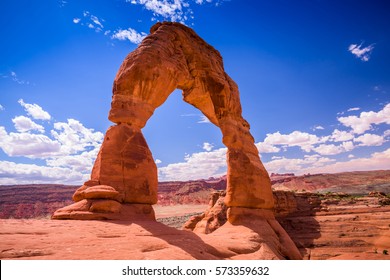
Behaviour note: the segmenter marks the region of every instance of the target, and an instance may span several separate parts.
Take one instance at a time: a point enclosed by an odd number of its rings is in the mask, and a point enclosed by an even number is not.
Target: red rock
[[[112,103],[108,118],[116,124],[108,129],[92,171],[91,178],[74,196],[75,200],[86,198],[92,199],[109,198],[126,203],[136,203],[155,204],[157,200],[157,169],[149,149],[141,131],[156,108],[163,104],[171,93],[177,88],[183,90],[183,100],[200,110],[210,121],[221,129],[223,137],[222,141],[227,147],[227,163],[228,167],[225,203],[228,207],[241,207],[273,209],[273,202],[270,179],[261,161],[247,122],[242,116],[238,87],[224,70],[222,58],[219,52],[203,40],[191,29],[181,24],[165,22],[154,25],[151,29],[151,34],[144,39],[137,49],[129,54],[122,64],[114,80]],[[95,185],[108,185],[120,194],[115,196],[111,191],[105,192],[101,190],[89,191]]]
[[[88,187],[84,185],[78,189],[73,196],[73,200],[76,202],[85,199],[110,199],[115,200],[119,202],[122,202],[121,196],[119,192],[117,191],[112,187],[111,186],[99,185]]]
[[[151,29],[151,34],[144,39],[137,49],[129,54],[122,64],[114,80],[112,101],[108,119],[117,124],[108,129],[93,168],[90,181],[74,194],[75,200],[84,199],[71,206],[58,210],[53,214],[53,219],[86,219],[90,218],[123,219],[125,212],[121,209],[126,205],[141,204],[150,205],[157,203],[157,169],[150,151],[141,130],[158,107],[163,104],[171,93],[176,89],[182,89],[184,101],[196,107],[214,124],[222,130],[222,142],[227,146],[227,180],[226,195],[221,207],[228,207],[227,214],[228,222],[221,226],[218,214],[223,210],[214,205],[206,216],[212,219],[199,221],[194,230],[209,232],[208,226],[218,228],[215,232],[226,234],[225,238],[230,239],[235,249],[228,248],[225,253],[238,252],[255,253],[254,257],[276,259],[286,258],[295,259],[301,258],[298,250],[287,234],[275,219],[272,211],[274,204],[270,178],[261,161],[247,122],[243,117],[238,87],[224,70],[222,58],[219,52],[203,40],[191,29],[181,24],[165,22],[154,25]],[[245,232],[256,237],[256,242],[252,245],[248,243],[237,246],[236,236]],[[108,186],[114,189],[93,186],[93,182]],[[117,200],[124,203],[121,208]]]

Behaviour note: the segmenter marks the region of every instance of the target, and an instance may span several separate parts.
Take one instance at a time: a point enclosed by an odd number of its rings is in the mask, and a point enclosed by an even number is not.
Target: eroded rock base
[[[60,209],[59,209],[53,214],[52,219],[63,220],[67,219],[74,220],[126,220],[137,221],[141,220],[146,221],[155,221],[155,215],[153,207],[148,204],[126,204],[128,203],[121,204],[115,200],[105,199],[84,199],[75,203]]]

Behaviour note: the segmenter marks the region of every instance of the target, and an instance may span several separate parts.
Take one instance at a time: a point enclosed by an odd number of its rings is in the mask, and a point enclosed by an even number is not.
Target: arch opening
[[[259,209],[273,209],[273,199],[270,180],[268,174],[260,160],[248,122],[243,118],[238,88],[235,83],[224,70],[222,58],[218,51],[204,41],[191,29],[178,23],[158,23],[151,28],[151,34],[146,37],[135,51],[131,52],[124,60],[114,80],[112,101],[108,119],[116,124],[108,129],[96,160],[89,180],[74,194],[73,199],[78,203],[86,199],[109,199],[108,206],[100,205],[95,207],[96,212],[106,208],[113,213],[122,205],[152,205],[157,203],[157,192],[158,180],[157,169],[153,156],[143,135],[142,130],[157,108],[164,104],[171,93],[178,89],[183,91],[183,100],[196,108],[221,130],[223,143],[226,147],[227,177],[227,186],[225,202],[228,207],[239,207]],[[93,205],[88,204],[88,212],[93,212]]]

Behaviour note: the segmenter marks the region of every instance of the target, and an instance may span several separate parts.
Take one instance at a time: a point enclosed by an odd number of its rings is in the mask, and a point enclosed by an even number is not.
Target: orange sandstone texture
[[[91,180],[86,182],[75,194],[73,198],[77,202],[83,199],[111,199],[121,203],[152,204],[157,203],[157,169],[150,151],[141,130],[158,107],[163,104],[171,93],[177,88],[183,90],[183,99],[197,108],[213,123],[221,129],[224,143],[228,147],[227,156],[228,173],[227,178],[227,190],[225,202],[228,207],[242,207],[272,209],[273,203],[270,180],[268,174],[260,160],[248,123],[242,116],[238,87],[230,77],[225,73],[222,58],[218,51],[201,39],[192,29],[177,23],[158,23],[151,28],[151,34],[144,39],[137,49],[129,54],[121,65],[114,82],[111,108],[108,118],[116,124],[108,129],[91,174]],[[60,218],[55,212],[53,218]]]
[[[180,24],[174,23],[159,23],[151,28],[151,33],[134,52],[130,53],[121,66],[114,82],[112,106],[108,118],[115,123],[125,123],[140,129],[144,127],[156,108],[163,104],[176,87],[183,91],[183,99],[197,108],[213,123],[221,129],[223,136],[223,142],[228,148],[227,158],[228,164],[228,176],[226,204],[230,206],[272,209],[273,204],[270,179],[260,160],[252,136],[249,131],[249,124],[243,119],[238,88],[232,79],[225,73],[222,58],[218,51],[201,39],[193,30]]]
[[[137,209],[144,209],[146,213],[140,214],[139,219],[153,219],[154,215],[148,207],[157,202],[157,169],[141,130],[158,107],[163,104],[171,93],[176,89],[182,89],[184,101],[199,109],[212,123],[221,129],[223,141],[227,148],[227,184],[225,204],[228,208],[228,223],[216,231],[225,234],[236,233],[238,228],[246,227],[249,235],[256,233],[264,251],[259,253],[264,258],[302,258],[294,244],[275,219],[272,211],[274,203],[269,176],[260,160],[248,122],[243,118],[238,88],[234,81],[225,73],[221,54],[202,39],[191,29],[180,23],[156,23],[151,29],[151,34],[144,39],[137,49],[129,54],[122,64],[114,80],[112,101],[108,119],[117,124],[108,129],[91,174],[91,180],[86,182],[74,195],[75,204],[58,210],[53,215],[53,219],[126,219],[125,215],[133,218],[138,215],[130,215],[128,205],[137,205]]]

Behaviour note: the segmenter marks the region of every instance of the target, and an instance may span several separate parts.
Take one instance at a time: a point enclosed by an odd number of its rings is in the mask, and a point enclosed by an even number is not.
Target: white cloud
[[[366,62],[369,61],[370,57],[371,54],[374,48],[374,45],[372,44],[366,47],[362,48],[363,43],[359,44],[361,45],[353,44],[351,44],[348,49],[351,53],[361,60]]]
[[[70,168],[50,167],[45,166],[41,166],[34,164],[26,164],[16,163],[8,161],[0,161],[0,185],[11,184],[20,184],[43,183],[51,183],[74,184],[79,184],[89,179],[89,174],[83,174],[74,170]]]
[[[351,140],[355,137],[354,136],[351,132],[344,131],[341,131],[337,129],[335,129],[330,137],[330,140],[336,142],[342,142]]]
[[[22,100],[24,99],[19,99],[18,102],[24,108],[28,115],[30,115],[32,118],[40,120],[50,120],[51,118],[50,114],[42,109],[43,108],[36,104],[32,104],[26,103]]]
[[[284,158],[273,160],[268,162],[264,162],[264,164],[269,173],[274,173],[293,172],[299,175],[310,173],[312,174],[325,173],[333,173],[353,171],[381,170],[385,170],[389,169],[390,155],[390,148],[382,152],[378,152],[371,154],[371,156],[364,158],[356,158],[352,155],[349,155],[350,161],[338,161],[325,157],[315,156],[317,155],[305,157],[303,159],[299,158]]]
[[[78,120],[68,119],[67,123],[61,122],[54,123],[54,130],[51,130],[51,134],[56,141],[61,144],[61,153],[65,155],[78,153],[83,151],[87,149],[93,149],[99,147],[103,140],[104,135],[100,132],[96,132],[92,129],[85,128]]]
[[[324,140],[315,135],[304,132],[296,131],[291,132],[293,133],[287,134],[282,134],[279,132],[268,134],[267,135],[263,142],[268,145],[281,145],[287,147],[297,146],[306,152],[310,152],[313,148],[313,145],[323,142]]]
[[[79,172],[87,174],[91,174],[92,167],[99,151],[99,147],[95,147],[92,151],[85,151],[80,154],[74,154],[65,156],[61,156],[50,158],[46,160],[46,164],[51,167],[61,167],[70,169]]]
[[[131,0],[131,4],[137,4],[142,5],[148,10],[152,11],[154,16],[160,16],[165,19],[170,19],[170,21],[179,21],[183,22],[186,18],[186,13],[193,13],[189,8],[188,10],[189,4],[184,0],[175,0],[171,1],[167,0]]]
[[[44,127],[34,122],[29,118],[24,116],[18,116],[12,119],[12,121],[16,129],[19,132],[37,131],[44,133]]]
[[[262,142],[259,142],[255,144],[260,154],[263,153],[276,153],[280,151],[281,149],[271,144]]]
[[[342,145],[338,146],[337,146],[333,144],[322,144],[317,147],[313,149],[316,152],[321,155],[334,155],[342,153],[344,151]]]
[[[360,142],[359,146],[378,146],[382,145],[385,141],[384,137],[382,136],[367,133],[367,134],[362,135],[354,139],[354,142]]]
[[[342,152],[347,152],[352,151],[355,147],[354,143],[351,141],[345,141],[347,142],[343,142],[342,145],[344,151]]]
[[[211,123],[209,119],[204,115],[202,115],[201,114],[200,119],[197,123]]]
[[[322,157],[318,155],[308,155],[303,158],[284,158],[286,157],[277,158],[268,162],[264,162],[264,165],[269,173],[281,173],[292,172],[301,174],[306,173],[305,169],[309,167],[321,167],[326,165],[335,161],[336,160],[325,157]]]
[[[211,144],[207,142],[204,142],[203,145],[203,149],[209,152],[213,149],[214,146]]]
[[[103,29],[104,27],[102,23],[100,22],[104,20],[102,20],[97,17],[93,15],[91,15],[91,19],[95,24],[96,25],[97,25],[101,28]]]
[[[382,152],[377,152],[370,155],[372,156],[365,158],[354,158],[348,161],[343,162],[341,161],[336,162],[326,165],[322,166],[321,168],[313,167],[306,168],[300,171],[300,174],[305,173],[313,173],[311,174],[320,173],[333,173],[353,171],[383,170],[389,169],[390,155],[390,148]]]
[[[212,177],[225,174],[226,170],[226,154],[227,148],[222,148],[208,152],[204,152],[194,153],[190,155],[186,155],[183,162],[169,164],[165,167],[161,167],[158,169],[160,181],[183,180],[192,180]]]
[[[128,30],[124,30],[120,29],[114,33],[111,37],[113,39],[124,40],[128,40],[133,43],[135,44],[139,44],[146,36],[148,34],[141,32],[143,33],[139,33],[135,30],[131,28],[126,29]]]
[[[322,126],[318,125],[319,126],[315,126],[313,129],[314,131],[317,130],[322,130],[326,129]]]
[[[193,12],[190,6],[190,2],[187,0],[125,0],[135,5],[142,5],[148,10],[152,12],[154,17],[159,17],[166,20],[175,21],[185,23],[189,18],[193,18]],[[215,6],[219,6],[223,2],[227,0],[194,0],[195,4],[201,5],[207,3],[215,3]]]
[[[347,110],[348,112],[353,111],[357,111],[361,109],[358,107],[352,107],[354,108],[350,108]]]
[[[96,30],[94,31],[99,32],[103,31],[104,27],[102,22],[106,21],[105,20],[97,17],[98,16],[93,15],[88,11],[84,11],[83,14],[83,19],[76,17],[77,18],[73,18],[73,23],[83,25],[81,26],[86,26],[91,29]],[[105,34],[107,32],[106,30]]]
[[[30,83],[29,81],[23,80],[18,77],[16,73],[17,72],[11,71],[10,70],[9,75],[7,74],[0,76],[3,78],[9,78],[13,81],[21,85],[29,85]]]
[[[203,4],[207,2],[207,3],[211,3],[214,1],[212,0],[195,0],[196,4],[202,5]],[[217,1],[216,5],[218,5],[218,2],[220,1]]]
[[[155,162],[155,164],[161,164],[163,162],[159,159],[156,159]]]
[[[1,111],[5,110],[3,106],[0,104],[0,111]]]
[[[34,159],[39,158],[44,158],[58,154],[61,146],[58,142],[51,139],[45,135],[41,134],[20,133],[16,133],[12,132],[8,134],[4,127],[0,127],[0,148],[9,156],[21,156]]]
[[[361,134],[368,130],[372,130],[372,125],[376,125],[384,123],[390,124],[390,102],[381,110],[377,112],[370,111],[368,112],[360,112],[360,116],[356,116],[338,117],[338,121],[347,127],[351,127],[355,134]]]
[[[0,126],[0,147],[8,157],[23,157],[35,160],[36,159],[44,160],[46,164],[41,166],[36,164],[19,164],[7,161],[0,161],[0,184],[14,183],[49,182],[80,184],[89,178],[94,161],[96,158],[104,136],[101,132],[96,132],[92,129],[87,128],[77,120],[69,119],[65,122],[57,122],[53,124],[53,128],[50,135],[45,135],[44,127],[36,123],[26,116],[18,116],[13,119],[17,132],[7,132],[4,126]],[[52,117],[37,104],[27,104],[22,99],[18,102],[25,108],[27,113],[37,119],[46,120]]]

